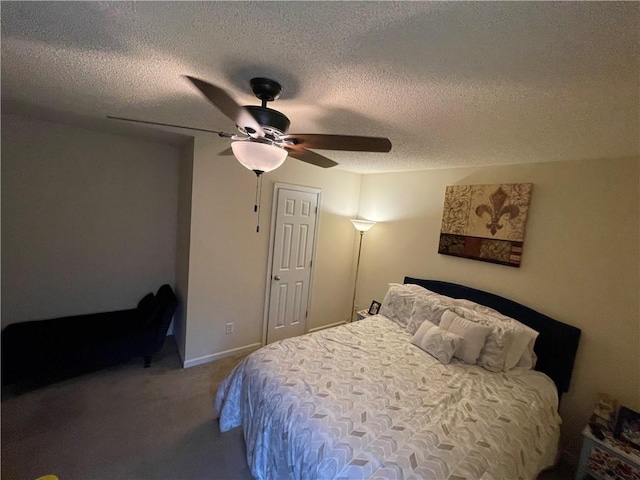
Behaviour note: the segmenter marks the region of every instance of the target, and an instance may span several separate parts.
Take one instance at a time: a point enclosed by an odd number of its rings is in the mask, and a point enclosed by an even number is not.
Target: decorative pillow
[[[419,285],[415,284],[407,283],[409,284],[388,284],[391,285],[396,285],[404,287],[406,290],[411,291],[417,293],[427,294],[431,294],[435,293]]]
[[[451,310],[458,315],[470,321],[484,325],[492,329],[487,338],[485,344],[481,351],[476,363],[489,371],[495,372],[499,372],[504,369],[506,353],[513,339],[511,335],[503,325],[496,320],[480,313],[460,306],[451,307]]]
[[[504,369],[506,371],[516,367],[520,362],[523,359],[524,364],[522,366],[529,369],[533,368],[537,359],[536,355],[533,352],[533,347],[538,335],[536,331],[534,336],[528,331],[514,328],[513,333],[514,338],[512,343],[506,354]]]
[[[389,283],[390,288],[394,286],[405,291],[409,298],[413,292],[419,298],[427,298],[434,303],[430,306],[425,306],[428,301],[417,304],[422,313],[414,312],[416,304],[414,298],[408,319],[404,321],[395,316],[384,315],[402,325],[406,325],[406,333],[413,334],[417,331],[422,321],[421,316],[438,325],[444,309],[442,307],[447,306],[455,313],[465,319],[491,328],[491,332],[487,337],[485,344],[477,360],[477,364],[482,366],[487,370],[496,372],[509,370],[516,367],[530,369],[535,367],[537,357],[533,350],[536,339],[539,333],[518,321],[484,305],[465,299],[456,299],[438,294],[415,284],[395,284]],[[436,303],[440,305],[440,308],[433,308]],[[382,315],[385,309],[381,308]],[[406,311],[399,315],[404,316]],[[408,309],[408,304],[404,306]]]
[[[391,283],[387,284],[390,286],[394,285],[399,286],[403,286],[407,290],[421,295],[439,299],[443,303],[455,305],[458,300],[432,291],[425,288],[416,284],[410,284],[412,283],[404,284],[398,284]]]
[[[534,351],[534,347],[538,336],[539,336],[539,332],[525,325],[520,324],[525,331],[528,335],[530,339],[527,345],[519,362],[516,366],[531,369],[535,368],[537,360],[537,356]]]
[[[489,315],[507,323],[510,327],[519,332],[516,339],[513,343],[511,348],[514,349],[508,352],[507,357],[512,359],[521,355],[519,349],[523,342],[523,339],[517,340],[520,335],[528,336],[528,341],[524,341],[525,345],[524,351],[522,352],[521,359],[523,365],[515,365],[518,366],[528,368],[534,368],[537,360],[537,356],[534,352],[534,345],[539,334],[540,333],[530,327],[512,318],[502,314],[499,312]],[[513,365],[513,361],[507,360],[505,370],[512,368],[509,364]]]
[[[484,314],[488,315],[497,316],[501,316],[502,314],[496,310],[481,304],[472,301],[467,299],[453,299],[453,303],[457,306],[461,307]]]
[[[431,355],[444,364],[449,364],[456,351],[464,340],[461,336],[443,329],[425,319],[422,323],[415,334],[411,339],[411,343],[417,346]]]
[[[498,320],[495,324],[505,325],[507,329],[511,331],[514,338],[506,350],[504,370],[506,371],[517,366],[530,369],[535,367],[537,357],[533,350],[535,343],[539,333],[528,326],[512,318],[498,312],[494,315],[490,315],[489,318]]]
[[[534,330],[532,331],[535,332],[535,337],[530,340],[516,367],[521,368],[530,369],[534,369],[536,365],[537,361],[537,356],[534,351],[535,340],[540,333]]]
[[[157,303],[156,299],[153,293],[149,293],[140,300],[137,306],[137,314],[141,325],[144,327],[148,326],[152,324],[155,316],[156,311]]]
[[[436,325],[440,323],[441,317],[448,307],[448,305],[441,303],[439,299],[429,295],[421,295],[423,294],[417,296],[414,302],[409,322],[405,331],[407,334],[414,335],[424,320],[427,320]]]
[[[458,348],[454,356],[469,364],[476,364],[481,351],[485,344],[487,337],[493,331],[490,327],[468,320],[458,315],[450,310],[446,310],[442,316],[440,324],[440,327],[448,331],[462,336],[464,340]]]
[[[481,352],[477,363],[486,369],[494,372],[510,370],[516,366],[531,368],[525,365],[535,365],[535,354],[533,354],[533,348],[538,332],[512,318],[486,307],[485,313],[480,310],[471,310],[457,306],[452,307],[452,311],[466,319],[492,328],[492,333],[488,336],[485,346]],[[522,365],[519,364],[522,359]]]
[[[414,291],[412,291],[399,284],[391,284],[383,300],[379,313],[401,326],[406,327],[409,321],[413,307],[414,302],[418,294]]]

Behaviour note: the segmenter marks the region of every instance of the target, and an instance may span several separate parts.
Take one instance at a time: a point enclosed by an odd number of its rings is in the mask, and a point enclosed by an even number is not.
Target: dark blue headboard
[[[527,307],[497,295],[457,284],[434,280],[427,280],[405,277],[404,283],[416,284],[434,292],[450,297],[467,299],[494,309],[506,315],[515,319],[539,332],[534,348],[538,360],[535,368],[550,377],[555,383],[560,394],[568,391],[581,332],[578,328],[560,322]]]

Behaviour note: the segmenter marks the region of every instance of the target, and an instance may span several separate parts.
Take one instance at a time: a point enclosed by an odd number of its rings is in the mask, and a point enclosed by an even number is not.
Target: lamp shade
[[[375,221],[371,221],[355,219],[352,219],[351,221],[356,229],[361,232],[365,232],[372,228],[376,223]]]
[[[288,154],[285,149],[267,143],[263,143],[247,140],[242,141],[233,141],[231,145],[234,155],[238,161],[248,169],[258,172],[268,172],[277,168],[283,164]]]

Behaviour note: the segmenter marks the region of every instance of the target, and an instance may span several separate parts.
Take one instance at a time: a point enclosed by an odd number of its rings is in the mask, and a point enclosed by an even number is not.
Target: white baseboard
[[[261,342],[248,345],[204,356],[182,362],[184,368],[187,368],[211,362],[234,355],[245,353],[249,353],[261,347]],[[311,333],[325,329],[341,325],[348,323],[344,321],[340,321],[335,323],[314,328],[309,330],[308,333]]]
[[[187,368],[203,364],[212,362],[220,359],[239,354],[245,353],[249,353],[261,347],[262,346],[261,342],[248,345],[216,353],[188,360],[183,362],[183,367]]]
[[[316,327],[312,329],[308,330],[308,333],[312,333],[318,331],[329,328],[345,324],[348,323],[345,321],[340,321],[332,324],[326,325],[320,327]]]

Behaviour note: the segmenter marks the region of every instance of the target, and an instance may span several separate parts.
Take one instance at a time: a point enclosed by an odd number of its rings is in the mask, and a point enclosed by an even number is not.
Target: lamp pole
[[[374,221],[363,220],[357,219],[352,219],[351,221],[356,229],[359,231],[360,235],[355,278],[351,313],[349,322],[352,322],[355,309],[355,303],[357,290],[357,286],[361,253],[363,237],[364,233],[373,227],[377,223]]]
[[[355,304],[357,288],[360,260],[361,254],[362,242],[364,234],[364,231],[360,230],[359,232],[360,236],[359,241],[359,246],[356,266],[356,270],[353,296],[351,313],[350,320],[352,323],[355,310]]]

